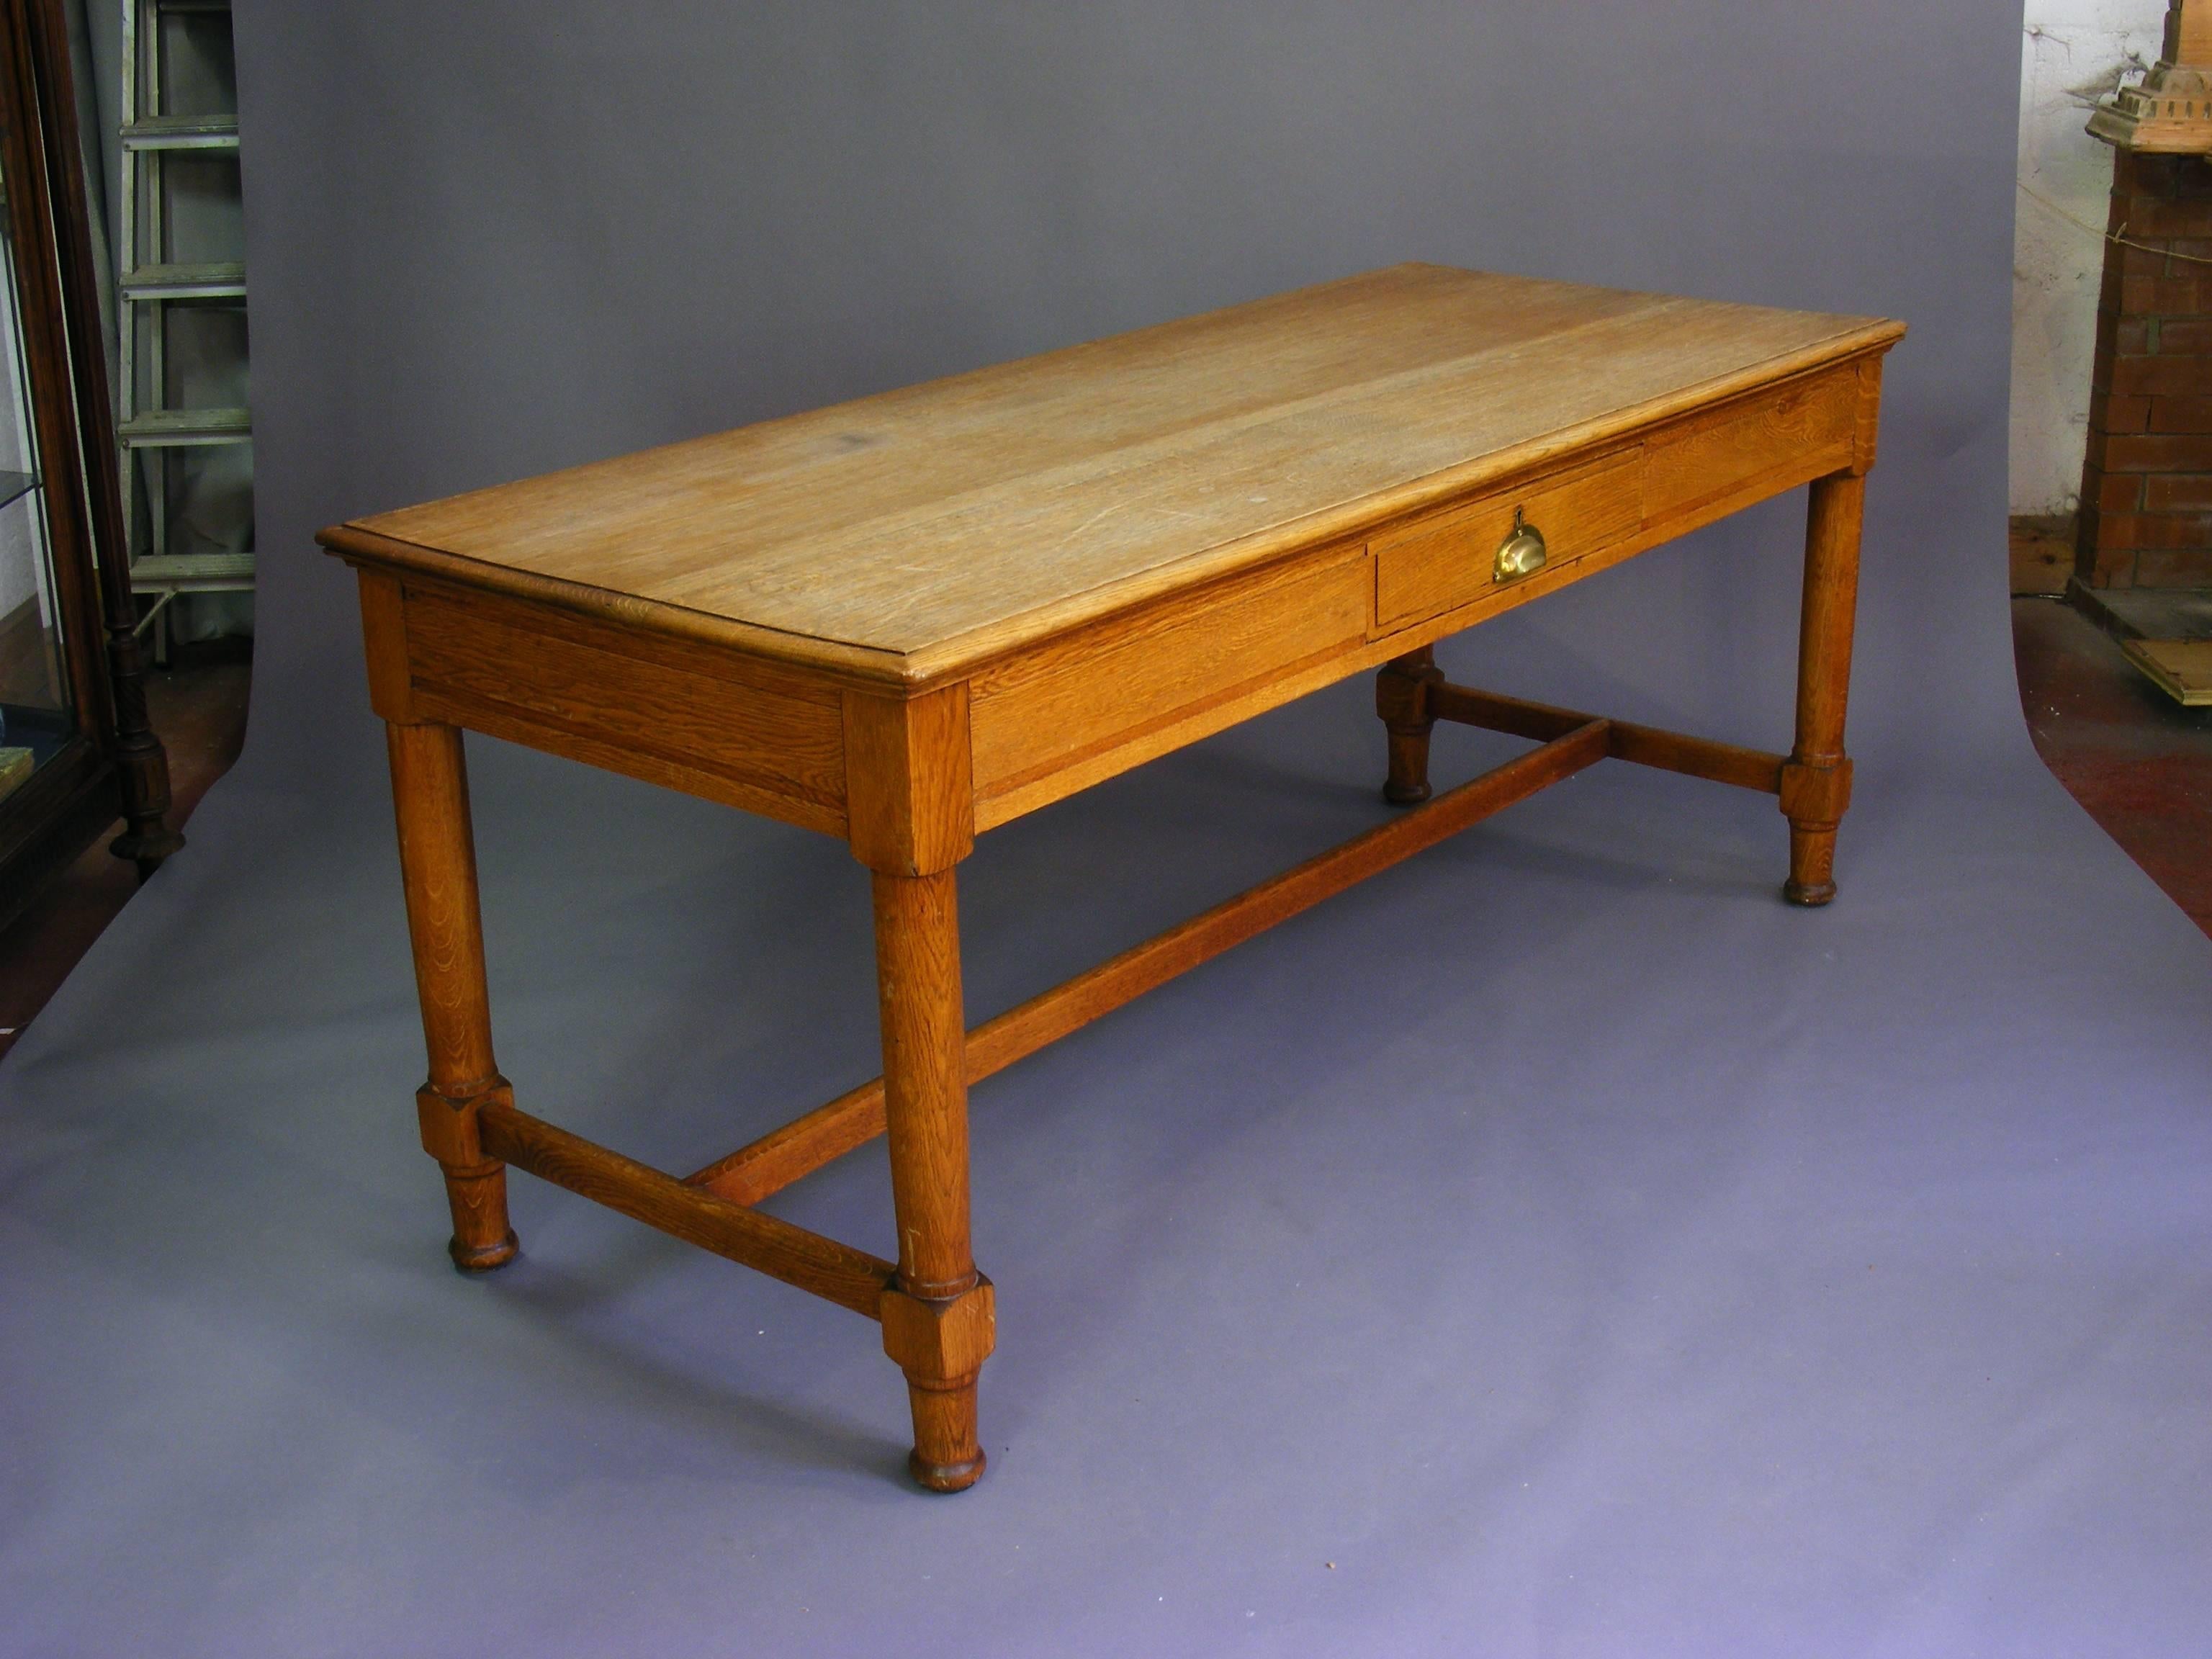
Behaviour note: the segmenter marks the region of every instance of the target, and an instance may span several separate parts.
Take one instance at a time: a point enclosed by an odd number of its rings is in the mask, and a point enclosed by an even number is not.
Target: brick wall
[[[2118,149],[2109,227],[2142,247],[2107,241],[2100,294],[2087,454],[2076,544],[2076,575],[2091,587],[2212,586],[2212,163],[2196,156],[2147,155]]]

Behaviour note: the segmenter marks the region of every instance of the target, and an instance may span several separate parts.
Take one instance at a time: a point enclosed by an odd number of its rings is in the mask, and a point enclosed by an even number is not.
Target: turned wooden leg
[[[1435,720],[1428,708],[1428,688],[1443,678],[1433,662],[1433,647],[1424,647],[1389,662],[1378,672],[1376,686],[1376,707],[1388,732],[1388,776],[1383,790],[1384,799],[1395,805],[1411,805],[1428,800],[1432,793],[1428,775],[1431,738]]]
[[[964,1030],[954,873],[950,868],[927,876],[872,872],[888,1142],[898,1237],[898,1286],[884,1297],[884,1340],[908,1382],[915,1436],[908,1468],[921,1486],[940,1492],[963,1490],[980,1478],[987,1460],[977,1437],[976,1380],[995,1335],[992,1286],[976,1273],[970,1243]]]
[[[843,703],[848,836],[854,854],[872,873],[882,1042],[884,1109],[898,1242],[896,1280],[879,1297],[884,1349],[906,1376],[915,1435],[908,1470],[923,1487],[948,1493],[972,1486],[986,1466],[977,1432],[977,1379],[996,1336],[993,1286],[975,1271],[970,1237],[965,1036],[954,868],[974,844],[968,687],[962,684],[910,696],[848,691]]]
[[[519,1247],[507,1215],[504,1164],[485,1155],[478,1136],[478,1108],[489,1100],[511,1103],[511,1092],[493,1057],[472,835],[461,732],[444,724],[393,724],[386,726],[404,884],[428,1061],[428,1079],[416,1097],[423,1145],[443,1171],[454,1228],[448,1250],[457,1267],[470,1273],[495,1269],[514,1258]]]
[[[173,799],[166,750],[149,721],[135,604],[125,582],[107,627],[108,666],[113,695],[117,736],[116,752],[125,831],[109,843],[113,856],[135,861],[139,882],[147,881],[163,860],[184,847],[185,836],[165,823]]]
[[[1801,629],[1795,744],[1781,778],[1780,806],[1790,823],[1790,873],[1783,890],[1790,902],[1808,906],[1825,905],[1834,897],[1833,859],[1838,827],[1849,803],[1852,767],[1843,749],[1854,621],[1864,489],[1863,475],[1839,473],[1816,480],[1811,486]]]

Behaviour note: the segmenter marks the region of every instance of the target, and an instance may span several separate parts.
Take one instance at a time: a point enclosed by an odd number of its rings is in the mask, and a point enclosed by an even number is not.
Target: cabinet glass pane
[[[60,617],[53,574],[23,343],[15,247],[4,213],[0,213],[0,799],[12,793],[61,747],[75,728],[64,660]]]

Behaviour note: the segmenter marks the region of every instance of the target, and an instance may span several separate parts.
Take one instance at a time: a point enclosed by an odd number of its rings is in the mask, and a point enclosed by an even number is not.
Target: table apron
[[[976,670],[965,680],[969,754],[965,834],[992,828],[1310,692],[1504,612],[1775,494],[1871,464],[1881,358],[1873,355],[1833,363],[1580,450],[1571,447],[1425,508],[1093,621]],[[446,576],[358,559],[374,703],[387,721],[456,725],[842,838],[858,836],[854,707],[945,690],[860,685],[832,673],[461,583]],[[1489,564],[1500,527],[1527,519],[1553,538],[1551,560],[1519,580],[1494,580]]]

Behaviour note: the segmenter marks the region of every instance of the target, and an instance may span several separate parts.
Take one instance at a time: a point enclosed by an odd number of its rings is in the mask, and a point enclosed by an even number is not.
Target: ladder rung
[[[119,424],[118,435],[125,447],[222,444],[251,440],[251,412],[245,408],[212,409],[152,410],[139,414]]]
[[[19,471],[0,471],[0,507],[9,506],[40,486],[40,480],[36,474]]]
[[[125,272],[119,285],[125,299],[136,301],[225,297],[243,297],[246,291],[243,262],[190,264],[159,264],[139,267]]]
[[[210,116],[179,116],[148,118],[124,125],[119,131],[125,150],[211,149],[234,149],[240,141],[235,114]]]
[[[146,555],[130,566],[130,579],[133,590],[153,591],[191,586],[206,586],[216,583],[251,584],[255,572],[255,555],[251,552],[187,555]]]

